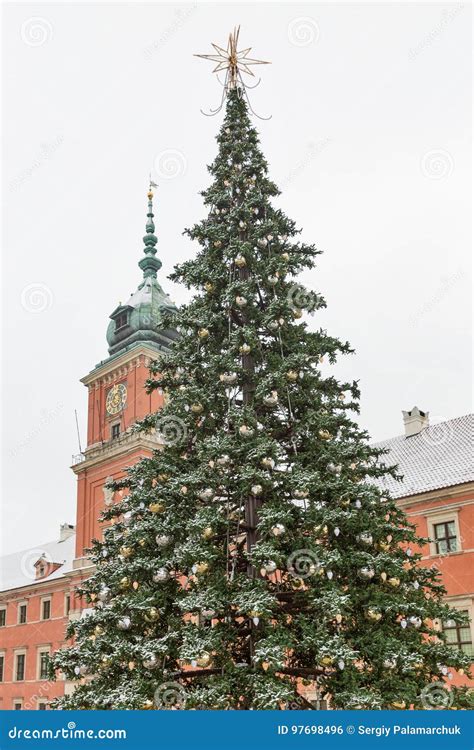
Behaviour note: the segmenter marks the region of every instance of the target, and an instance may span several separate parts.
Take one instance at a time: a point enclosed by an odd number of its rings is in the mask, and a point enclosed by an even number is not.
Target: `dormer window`
[[[128,321],[128,313],[126,312],[121,312],[120,314],[115,317],[115,324],[116,322],[115,330],[116,332],[122,329],[127,325]]]

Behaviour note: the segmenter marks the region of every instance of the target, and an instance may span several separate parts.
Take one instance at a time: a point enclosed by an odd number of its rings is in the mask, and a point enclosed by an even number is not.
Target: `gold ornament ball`
[[[332,439],[331,438],[331,434],[328,430],[322,429],[318,431],[318,433],[321,439],[326,440]]]
[[[149,505],[149,510],[154,514],[162,513],[164,511],[165,507],[162,503],[158,502],[154,502]]]
[[[133,552],[132,548],[131,547],[123,546],[120,549],[120,554],[125,558],[127,558],[131,556]]]
[[[209,653],[207,652],[203,652],[203,654],[196,660],[199,667],[204,667],[202,668],[208,667],[211,661],[211,657]]]
[[[206,282],[204,285],[204,287],[205,291],[210,292],[212,292],[214,289],[214,285],[210,282]]]
[[[388,579],[388,583],[393,587],[398,587],[400,584],[400,579],[396,577],[392,577]]]
[[[205,328],[202,328],[198,330],[198,337],[202,339],[204,339],[208,337],[209,335],[209,330]]]
[[[395,709],[399,709],[402,710],[406,708],[406,702],[404,701],[395,701],[391,704]]]
[[[202,533],[202,538],[206,540],[211,539],[214,533],[213,528],[209,526],[204,529]]]
[[[286,375],[286,377],[289,382],[293,382],[297,381],[298,377],[298,373],[294,370],[289,370]]]
[[[145,615],[145,620],[148,622],[154,622],[159,619],[159,612],[157,608],[156,607],[152,607],[147,610],[147,611]]]
[[[331,666],[333,663],[333,658],[329,656],[324,656],[320,658],[319,663],[323,666]]]
[[[371,609],[369,609],[367,613],[367,617],[371,620],[377,622],[381,619],[382,615],[381,613]]]
[[[128,588],[129,584],[130,586],[130,581],[128,577],[123,577],[120,581],[120,588],[123,589]]]
[[[198,414],[202,413],[203,409],[203,408],[202,404],[198,403],[195,403],[191,405],[191,411],[196,414]]]

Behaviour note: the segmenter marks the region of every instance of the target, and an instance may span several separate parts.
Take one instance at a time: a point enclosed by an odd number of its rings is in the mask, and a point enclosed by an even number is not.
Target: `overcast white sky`
[[[145,195],[149,170],[159,184],[156,214],[162,284],[178,303],[186,297],[165,278],[175,263],[191,256],[195,249],[181,231],[204,215],[199,191],[209,183],[206,167],[216,152],[214,137],[223,117],[205,118],[199,111],[217,105],[221,91],[208,63],[192,57],[193,52],[211,52],[210,43],[224,44],[230,28],[240,22],[242,44],[273,64],[262,69],[262,83],[250,96],[256,111],[273,119],[257,123],[273,177],[283,190],[279,205],[303,228],[303,238],[324,250],[317,269],[303,280],[326,296],[329,308],[309,321],[351,342],[358,352],[336,369],[339,376],[359,379],[362,390],[361,422],[376,441],[402,433],[401,411],[416,404],[440,420],[471,411],[470,258],[471,149],[470,8],[467,4],[256,4],[197,5],[33,3],[4,5],[3,56],[4,205],[3,492],[2,542],[5,553],[55,539],[60,521],[75,521],[76,480],[70,468],[71,454],[78,452],[74,412],[77,408],[83,443],[86,435],[86,390],[78,380],[107,355],[105,335],[109,313],[137,287],[145,219]]]

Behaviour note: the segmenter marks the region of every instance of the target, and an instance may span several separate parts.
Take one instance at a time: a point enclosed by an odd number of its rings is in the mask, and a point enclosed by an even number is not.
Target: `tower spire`
[[[150,175],[149,187],[147,195],[148,201],[148,206],[146,226],[146,233],[143,238],[144,246],[144,257],[139,261],[138,265],[142,269],[144,279],[149,277],[156,278],[157,272],[162,266],[161,261],[155,257],[157,252],[156,248],[157,240],[155,233],[155,229],[153,207],[153,196],[154,198],[153,188],[159,186],[153,182]]]

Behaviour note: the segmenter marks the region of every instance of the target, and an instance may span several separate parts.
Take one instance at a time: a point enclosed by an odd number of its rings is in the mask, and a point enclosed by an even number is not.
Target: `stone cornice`
[[[20,600],[27,598],[26,594],[28,593],[32,595],[41,595],[41,592],[47,589],[47,594],[57,589],[62,590],[64,587],[64,580],[68,574],[66,571],[59,576],[50,580],[31,580],[30,582],[11,588],[0,590],[0,606],[4,603],[5,599],[9,600],[13,597],[18,596]]]
[[[88,447],[84,452],[84,459],[71,467],[76,475],[80,474],[88,469],[104,462],[108,462],[119,457],[124,457],[135,451],[145,449],[151,452],[161,448],[163,444],[156,433],[139,433],[126,431],[118,438],[101,443],[96,443]]]
[[[123,377],[135,367],[145,366],[148,367],[151,361],[158,359],[162,354],[158,350],[146,345],[141,345],[134,347],[120,355],[104,361],[97,366],[88,374],[81,379],[82,383],[90,388],[99,388],[102,383],[110,384]]]
[[[431,502],[439,500],[447,500],[465,495],[471,492],[474,493],[474,482],[467,482],[467,483],[441,488],[427,492],[398,498],[396,498],[396,503],[402,508],[427,502]]]

